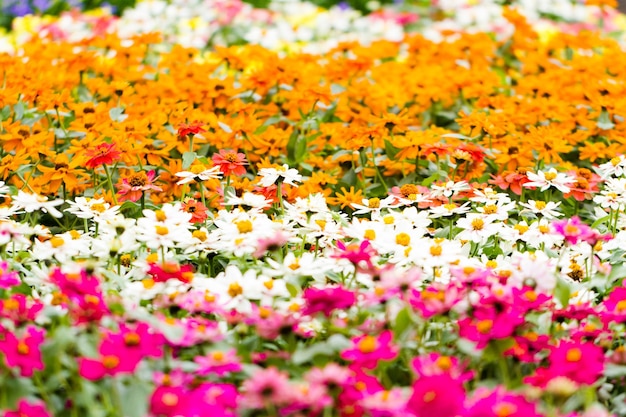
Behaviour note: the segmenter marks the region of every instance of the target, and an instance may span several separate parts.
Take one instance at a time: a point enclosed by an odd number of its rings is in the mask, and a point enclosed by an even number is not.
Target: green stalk
[[[117,205],[116,193],[112,182],[112,178],[109,170],[105,163],[103,166],[106,174],[110,190],[112,193],[112,197],[114,205]]]

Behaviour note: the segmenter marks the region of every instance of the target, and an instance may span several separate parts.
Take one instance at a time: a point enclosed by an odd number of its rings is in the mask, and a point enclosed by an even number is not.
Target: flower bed
[[[601,31],[558,32],[541,37],[520,13],[507,7],[501,10],[514,32],[501,38],[488,33],[440,32],[436,41],[423,34],[405,35],[401,41],[344,42],[315,54],[273,51],[258,44],[192,49],[157,33],[98,36],[63,40],[29,38],[12,54],[0,54],[0,177],[0,347],[0,406],[6,416],[408,416],[626,416],[624,324],[626,315],[624,204],[626,196],[624,53],[620,43]]]

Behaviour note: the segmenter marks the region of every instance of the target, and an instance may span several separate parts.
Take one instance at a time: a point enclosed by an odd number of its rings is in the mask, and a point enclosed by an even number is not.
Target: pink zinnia
[[[356,303],[356,297],[355,293],[340,286],[330,286],[325,288],[319,289],[311,287],[304,290],[303,297],[305,304],[302,313],[305,315],[313,315],[321,311],[328,318],[335,309],[347,309]]]
[[[475,394],[476,399],[467,407],[467,411],[463,415],[463,417],[498,417],[502,416],[513,417],[543,417],[536,411],[536,405],[530,402],[520,395],[509,393],[501,388],[497,388],[491,393],[485,388],[481,388]]]
[[[44,403],[39,401],[38,402],[30,403],[26,400],[20,399],[17,406],[17,410],[13,411],[6,411],[3,416],[6,417],[50,417],[51,415],[47,410]]]
[[[144,357],[151,357],[158,358],[162,356],[162,350],[165,340],[163,336],[152,331],[146,323],[139,323],[131,327],[124,324],[120,325],[120,332],[105,334],[99,348],[99,357],[95,359],[83,358],[79,360],[79,374],[89,380],[97,380],[107,375],[116,375],[122,373],[132,373]]]
[[[205,356],[198,356],[193,359],[200,366],[196,372],[200,375],[204,375],[213,374],[221,376],[234,372],[240,372],[242,368],[240,361],[234,349],[227,351],[222,351],[216,350],[209,353]]]
[[[411,396],[408,401],[406,407],[407,412],[418,417],[455,417],[461,412],[465,396],[465,392],[460,382],[447,374],[420,377],[413,385]]]
[[[464,382],[470,380],[473,375],[473,371],[465,371],[465,365],[461,364],[456,357],[442,355],[438,353],[432,353],[417,357],[411,363],[413,368],[417,374],[421,377],[447,374],[459,382]]]
[[[162,191],[162,188],[154,185],[153,182],[155,179],[155,170],[151,170],[146,173],[142,171],[134,173],[127,177],[122,179],[122,183],[117,185],[119,189],[118,193],[121,196],[120,201],[130,200],[130,201],[135,202],[139,200],[146,191]]]
[[[44,339],[45,331],[34,326],[30,326],[26,328],[22,337],[18,337],[13,333],[0,328],[0,337],[4,331],[4,340],[0,342],[0,350],[4,353],[6,364],[11,368],[20,368],[20,374],[23,376],[32,376],[34,370],[44,370],[44,365],[42,359],[41,349]]]
[[[3,260],[0,264],[0,288],[9,289],[14,286],[19,285],[21,281],[20,280],[17,271],[9,271],[9,263]]]
[[[398,355],[398,348],[392,342],[393,334],[389,329],[377,336],[365,335],[357,337],[352,340],[353,348],[345,350],[340,354],[342,359],[354,362],[355,366],[371,369],[375,368],[380,360],[392,360]]]
[[[258,371],[250,378],[245,381],[242,385],[243,390],[242,401],[242,407],[250,409],[259,409],[264,408],[271,404],[275,407],[279,407],[287,405],[291,400],[293,390],[289,383],[287,374],[272,367],[273,368],[263,369]]]
[[[607,299],[602,302],[605,310],[601,314],[601,318],[606,325],[612,322],[626,322],[626,287],[620,286],[613,289]]]
[[[370,240],[363,240],[360,245],[352,244],[347,246],[341,241],[337,241],[337,246],[340,251],[337,254],[331,255],[331,257],[341,259],[346,259],[355,265],[363,261],[370,265],[371,265],[371,258],[376,254],[376,250],[371,245]]]
[[[601,377],[604,370],[605,362],[605,358],[603,349],[592,342],[568,341],[561,341],[558,346],[552,348],[551,352],[548,358],[549,364],[548,368],[539,368],[536,372],[536,374],[525,379],[525,382],[541,387],[545,387],[550,380],[559,377],[565,377],[576,383],[589,385],[593,384]]]
[[[558,234],[562,235],[567,242],[573,245],[578,243],[583,240],[593,246],[596,244],[598,240],[610,240],[612,236],[609,234],[602,235],[584,223],[582,223],[578,217],[575,216],[571,218],[552,222],[551,225]]]
[[[248,165],[245,154],[239,153],[235,150],[227,150],[221,149],[219,153],[213,154],[212,159],[215,166],[219,166],[221,172],[226,176],[233,174],[240,176],[245,174],[246,170],[245,166]]]

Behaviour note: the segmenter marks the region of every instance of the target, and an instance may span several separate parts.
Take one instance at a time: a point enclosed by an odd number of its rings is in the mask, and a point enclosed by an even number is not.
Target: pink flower
[[[12,319],[16,326],[23,323],[32,322],[37,318],[39,312],[43,309],[44,305],[39,301],[26,296],[22,294],[13,294],[10,299],[0,300],[0,315],[4,318]]]
[[[461,415],[464,417],[499,417],[503,416],[512,417],[543,417],[536,410],[536,406],[525,399],[523,396],[506,392],[505,390],[499,387],[490,392],[485,388],[477,390],[475,394],[475,398],[468,406],[466,412]]]
[[[438,353],[429,353],[431,354],[421,356],[414,358],[411,364],[416,373],[421,377],[447,374],[459,382],[464,382],[470,380],[473,375],[472,371],[465,372],[465,366],[461,364],[457,358],[449,356],[445,356]]]
[[[34,326],[27,326],[22,337],[18,337],[12,332],[0,329],[0,332],[4,331],[4,340],[0,342],[0,351],[4,353],[6,364],[10,367],[20,368],[20,374],[23,376],[32,376],[34,370],[43,370],[44,366],[40,348],[44,341],[45,331]]]
[[[615,287],[611,292],[607,299],[603,301],[604,310],[601,314],[602,321],[608,324],[611,322],[626,322],[626,287],[623,286],[619,287]]]
[[[150,398],[150,411],[152,415],[172,417],[176,415],[181,415],[180,411],[186,407],[189,400],[187,391],[182,386],[172,386],[164,385],[156,387]]]
[[[568,341],[561,341],[557,347],[552,347],[550,355],[548,356],[549,366],[546,368],[538,368],[535,375],[525,378],[525,382],[541,387],[545,387],[549,381],[557,377],[565,377],[576,383],[589,385],[593,384],[601,377],[604,370],[605,358],[603,349],[592,342]]]
[[[3,417],[51,417],[51,414],[47,410],[43,402],[38,402],[30,403],[24,399],[20,399],[18,403],[17,410],[13,411],[6,411],[3,415]]]
[[[14,286],[19,285],[21,281],[17,272],[15,271],[8,271],[10,265],[5,260],[0,263],[0,288],[9,289]]]
[[[371,258],[376,255],[376,250],[371,245],[370,240],[363,240],[360,245],[352,244],[347,246],[341,241],[337,241],[337,246],[340,250],[338,254],[331,255],[333,258],[346,259],[355,265],[365,261],[371,267]]]
[[[242,368],[240,361],[234,349],[225,352],[217,350],[211,352],[204,356],[198,356],[193,359],[200,366],[196,372],[200,375],[214,374],[219,376],[223,376],[233,372],[240,372]]]
[[[151,332],[147,324],[139,323],[133,327],[121,324],[119,333],[105,333],[99,348],[99,357],[95,359],[85,358],[79,359],[79,374],[89,380],[97,380],[107,375],[116,375],[122,373],[132,373],[144,357],[151,357],[158,358],[162,356],[162,350],[165,340],[162,335]]]
[[[460,289],[454,285],[446,285],[439,283],[434,283],[422,290],[413,289],[410,298],[410,303],[413,308],[419,311],[424,318],[427,319],[437,315],[445,314],[450,311],[453,306],[458,303],[462,295]]]
[[[130,200],[130,201],[135,202],[139,200],[146,191],[162,191],[162,188],[154,185],[153,182],[155,179],[155,171],[151,170],[147,174],[142,171],[133,173],[126,178],[122,178],[122,183],[118,185],[120,197],[120,201]]]
[[[292,391],[287,374],[272,367],[273,368],[263,369],[258,371],[250,378],[245,381],[242,385],[243,390],[242,399],[242,407],[249,409],[259,409],[264,408],[271,404],[276,407],[286,406],[290,401],[292,396]]]
[[[597,243],[598,240],[603,240],[608,241],[613,237],[609,234],[602,235],[586,224],[582,223],[578,217],[575,216],[571,218],[552,222],[551,224],[555,232],[563,236],[568,243],[574,245],[583,240],[593,246]]]
[[[346,289],[340,286],[331,286],[320,289],[310,287],[304,290],[303,297],[305,305],[302,311],[303,315],[313,315],[321,311],[328,318],[335,309],[347,309],[356,303],[356,296],[354,292]]]
[[[375,368],[380,360],[392,360],[397,356],[398,350],[396,346],[392,344],[393,333],[388,329],[377,336],[365,335],[357,337],[352,340],[354,347],[340,353],[342,359],[354,362],[354,366],[371,369]]]
[[[447,374],[420,377],[413,385],[411,396],[408,401],[406,407],[407,412],[418,417],[429,417],[433,416],[442,417],[455,417],[461,412],[465,396],[465,392],[460,382]]]
[[[221,149],[219,153],[213,154],[212,159],[215,166],[219,166],[220,170],[225,176],[229,176],[231,173],[240,176],[246,173],[245,165],[248,165],[245,154],[232,150]]]

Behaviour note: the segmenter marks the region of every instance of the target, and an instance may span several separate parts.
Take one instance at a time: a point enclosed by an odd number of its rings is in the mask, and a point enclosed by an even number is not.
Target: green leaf
[[[122,410],[125,417],[142,417],[148,414],[148,405],[149,403],[148,398],[152,391],[151,385],[142,380],[132,380],[127,387],[119,383],[119,389],[120,393]]]
[[[397,315],[395,319],[394,328],[394,333],[396,340],[400,336],[411,326],[412,322],[411,315],[409,311],[408,307],[403,308]]]
[[[603,130],[609,130],[615,127],[615,124],[613,123],[607,110],[603,108],[599,117],[596,124],[598,128],[602,129]]]
[[[611,271],[608,277],[608,281],[612,283],[615,281],[622,279],[626,276],[626,265],[624,264],[620,264],[612,267]]]
[[[561,278],[557,278],[557,283],[554,290],[554,296],[561,304],[564,308],[568,306],[571,293],[571,290],[569,284]]]
[[[21,120],[23,117],[25,110],[25,106],[23,102],[20,101],[14,105],[14,119],[17,120]]]
[[[290,283],[286,283],[286,288],[288,291],[291,297],[296,297],[297,293],[298,295],[298,290],[295,285],[294,285]]]
[[[390,159],[394,159],[397,154],[400,150],[400,149],[395,147],[389,140],[385,139],[384,144],[385,142],[385,152],[388,158]]]
[[[182,156],[183,161],[182,168],[185,169],[189,168],[194,161],[197,157],[196,153],[191,151],[186,151]]]
[[[5,105],[0,112],[0,120],[5,121],[3,120],[7,120],[10,116],[12,111],[11,112],[11,108],[9,105]]]
[[[129,116],[124,114],[124,108],[120,107],[115,107],[111,109],[110,108],[109,114],[112,121],[117,122],[122,122]]]
[[[610,364],[611,363],[607,364],[604,370],[604,374],[606,377],[613,378],[623,377],[626,376],[626,365],[622,365]]]

